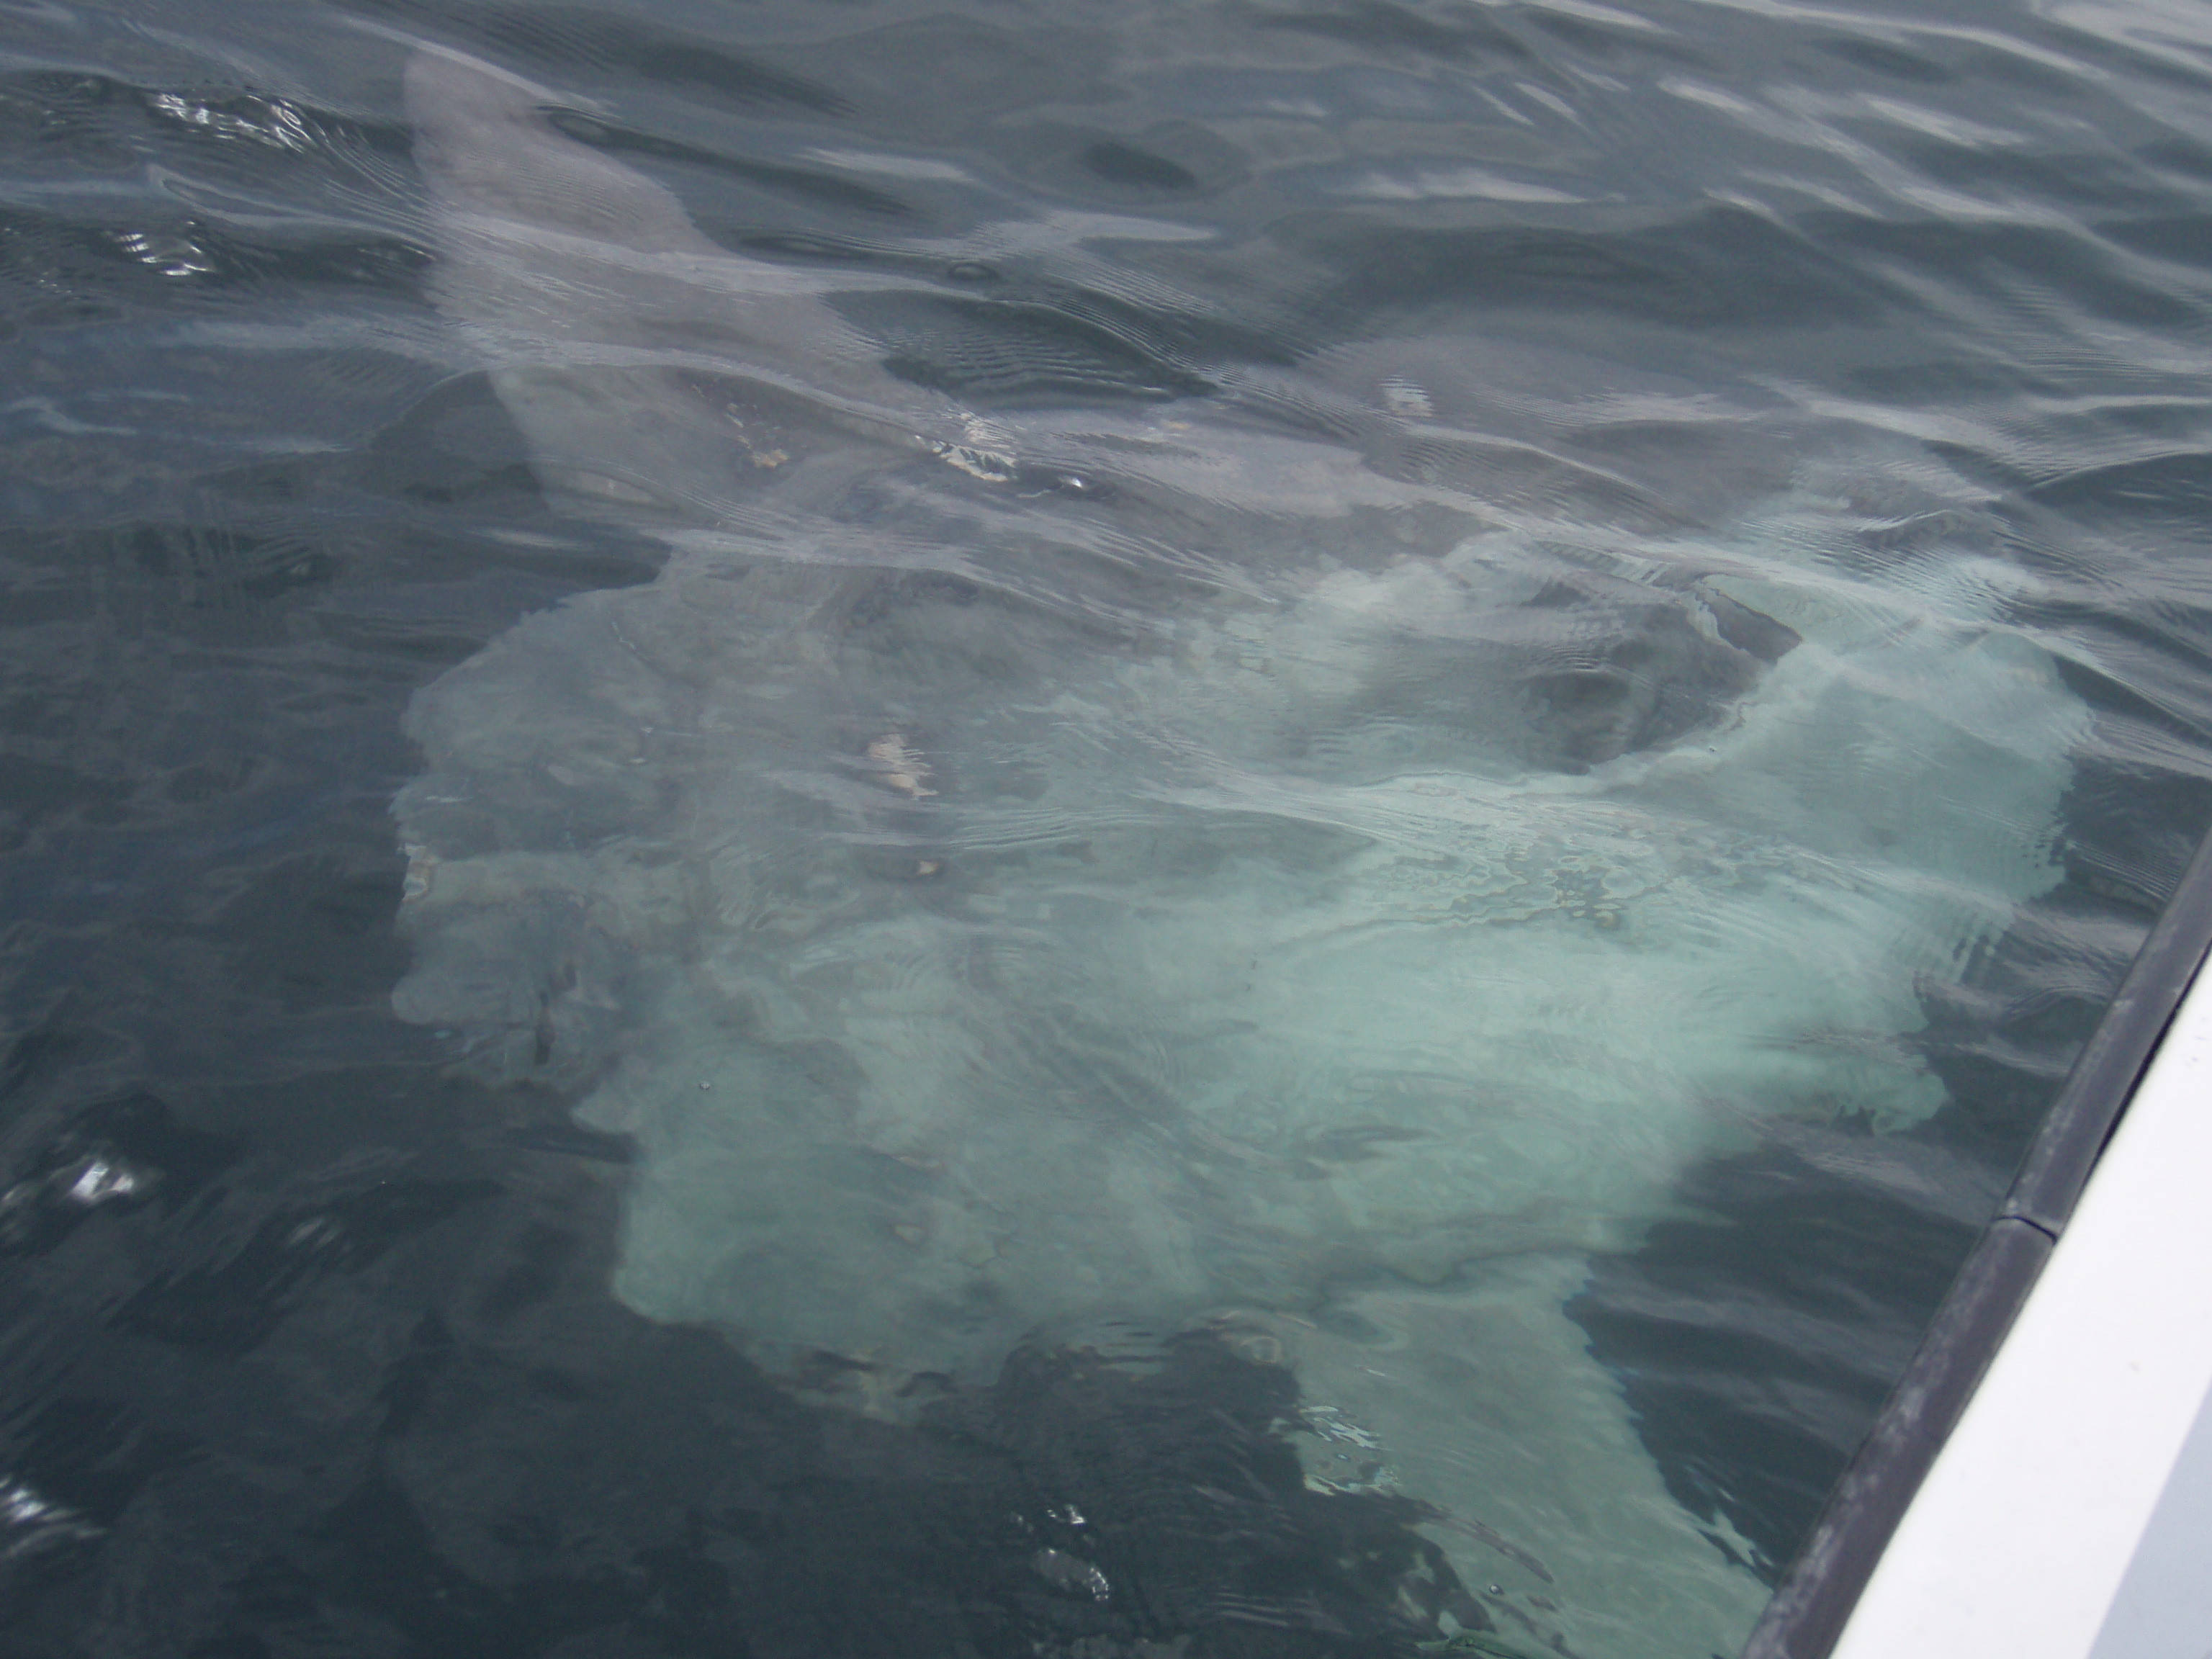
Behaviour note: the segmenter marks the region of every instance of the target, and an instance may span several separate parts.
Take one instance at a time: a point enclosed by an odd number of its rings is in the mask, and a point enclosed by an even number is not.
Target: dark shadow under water
[[[2065,811],[2066,881],[2025,908],[2013,929],[1984,952],[1957,989],[1921,998],[1928,1024],[1911,1044],[1947,1086],[1947,1108],[1929,1122],[1879,1138],[1863,1127],[1788,1131],[1753,1152],[1706,1160],[1683,1181],[1680,1197],[1707,1218],[1662,1221],[1633,1255],[1598,1257],[1587,1290],[1567,1308],[1616,1375],[1672,1494],[1694,1515],[1724,1519],[1754,1550],[1747,1564],[1771,1584],[1788,1565],[1925,1331],[2132,955],[2195,848],[2185,828],[2212,817],[2212,787],[2199,779],[2153,778],[2109,756],[2083,761]],[[2076,690],[2102,712],[2135,712],[2093,676],[2075,674]]]
[[[770,1387],[713,1332],[647,1322],[609,1295],[626,1146],[570,1123],[562,1099],[447,1074],[441,1045],[389,1012],[408,954],[392,930],[403,880],[388,806],[420,762],[399,727],[411,691],[563,595],[649,577],[647,552],[551,515],[507,417],[483,384],[363,351],[316,356],[333,404],[408,410],[375,440],[223,471],[195,448],[46,430],[0,453],[7,574],[0,595],[0,1656],[263,1659],[283,1656],[1067,1656],[1407,1655],[1443,1607],[1474,1624],[1404,1498],[1305,1490],[1285,1434],[1294,1379],[1202,1335],[1123,1357],[1024,1350],[989,1391],[941,1401],[906,1428],[811,1407]],[[2106,721],[2105,752],[2083,761],[2069,813],[2069,876],[1929,1018],[1919,1044],[1954,1103],[1923,1128],[1872,1141],[1808,1133],[1694,1170],[1683,1194],[1703,1218],[1662,1223],[1638,1252],[1602,1260],[1572,1311],[1622,1382],[1672,1492],[1693,1511],[1727,1519],[1770,1577],[1795,1546],[1897,1373],[2051,1091],[2208,815],[2200,730],[2113,683],[2076,686]],[[1322,331],[1462,302],[1704,329],[1736,319],[1842,330],[1897,296],[1809,266],[1760,219],[1717,208],[1647,230],[1414,230],[1385,240],[1364,207],[1302,250],[1342,280],[1316,301]],[[132,331],[174,299],[157,256],[12,207],[0,221],[0,341],[41,339],[43,366],[79,393],[103,375],[193,384],[203,418],[295,406],[297,368],[229,358],[221,386]],[[258,283],[419,302],[421,252],[392,238],[271,243],[186,222],[214,317]],[[2183,434],[2180,452],[2038,481],[1986,470],[2016,510],[2149,526],[2187,552],[2202,546],[2210,462]],[[839,106],[803,79],[535,9],[496,11],[487,33],[598,70],[653,50],[653,70],[810,110]],[[1965,226],[1808,218],[1807,233],[1835,265],[1860,254],[1938,274],[2069,273],[2064,232],[2005,244]],[[79,146],[118,109],[150,127],[154,104],[123,81],[58,74],[9,84],[41,138]],[[1904,404],[2021,376],[1917,349],[1839,376],[1855,392]],[[1372,4],[1300,24],[1307,35],[1458,60],[1504,51],[1494,40],[1422,35],[1401,9]],[[1200,164],[1078,133],[1066,164],[1139,201],[1183,189]],[[2149,603],[2097,626],[2167,674],[2201,673],[2201,614],[2177,621]],[[2122,205],[2111,240],[2203,268],[2205,221]],[[1863,48],[1869,74],[1936,74],[1902,48]],[[398,129],[356,134],[360,152],[398,165]],[[1077,378],[1091,387],[1125,365],[1095,351]],[[2178,147],[2150,159],[2203,175],[2204,157]],[[2149,301],[2082,280],[2100,304]],[[2172,750],[2130,744],[2164,719]]]
[[[1293,1379],[1209,1335],[1013,1357],[994,1389],[935,1403],[906,1427],[793,1401],[711,1331],[648,1322],[609,1294],[628,1146],[571,1123],[563,1100],[450,1073],[433,1036],[398,1024],[387,1004],[407,955],[392,930],[402,887],[387,800],[415,762],[395,734],[413,685],[562,591],[622,580],[622,567],[490,543],[320,546],[295,506],[428,495],[480,526],[544,522],[517,441],[480,382],[428,398],[364,457],[223,480],[204,495],[204,523],[131,522],[51,541],[39,622],[53,648],[13,658],[9,706],[52,717],[115,699],[179,714],[152,764],[143,729],[83,732],[76,761],[13,793],[15,894],[3,965],[22,1024],[0,1066],[6,1168],[0,1190],[1,1588],[9,1656],[117,1651],[234,1659],[270,1655],[926,1655],[1405,1654],[1444,1608],[1480,1624],[1405,1498],[1309,1491],[1285,1430],[1297,1408]],[[253,588],[252,570],[204,604],[209,569],[278,541],[307,578]],[[414,605],[418,625],[375,631],[347,611]],[[123,611],[134,667],[88,647]]]
[[[445,1073],[433,1037],[394,1021],[386,1001],[407,957],[391,931],[402,879],[386,802],[415,763],[394,733],[412,686],[561,591],[623,580],[620,563],[491,542],[319,545],[295,503],[432,495],[461,524],[548,526],[514,434],[483,386],[464,381],[423,400],[362,458],[234,479],[204,495],[204,523],[129,523],[55,547],[44,626],[134,610],[134,669],[87,648],[14,659],[15,708],[194,705],[149,769],[138,734],[82,743],[78,773],[15,796],[22,901],[5,945],[14,996],[35,1013],[0,1067],[9,1130],[0,1231],[9,1507],[0,1542],[11,1656],[125,1651],[234,1659],[294,1653],[488,1656],[1407,1654],[1440,1612],[1483,1622],[1403,1498],[1309,1491],[1289,1438],[1295,1379],[1205,1334],[1117,1353],[1023,1350],[989,1392],[939,1401],[906,1428],[793,1401],[710,1331],[650,1323],[609,1295],[627,1145],[569,1122],[563,1100]],[[1606,1260],[1572,1310],[1620,1375],[1672,1489],[1694,1511],[1727,1516],[1770,1575],[1787,1557],[1905,1358],[2102,994],[2095,977],[2039,986],[2032,921],[1943,1008],[1923,1043],[1959,1103],[1928,1129],[1855,1144],[1890,1158],[1889,1180],[1826,1131],[1699,1168],[1684,1194],[1712,1218],[1662,1224],[1639,1253]],[[2158,865],[2196,800],[2100,817],[2116,869]],[[404,611],[410,596],[445,629],[347,624],[357,605]],[[2103,915],[2086,869],[2038,908]],[[282,544],[285,579],[252,586],[252,549]],[[179,550],[199,550],[199,586],[180,599]],[[285,617],[317,619],[301,661]]]
[[[1289,1377],[1203,1336],[1165,1346],[1144,1364],[1086,1354],[1021,1353],[994,1389],[906,1429],[794,1404],[709,1332],[647,1322],[605,1295],[619,1185],[592,1156],[506,1149],[523,1136],[388,1149],[384,1175],[305,1201],[295,1190],[223,1258],[161,1272],[124,1293],[69,1377],[53,1379],[21,1439],[17,1475],[61,1510],[12,1541],[9,1652],[73,1652],[108,1641],[205,1657],[301,1651],[437,1655],[1182,1653],[1403,1653],[1427,1610],[1401,1601],[1408,1584],[1445,1595],[1450,1573],[1406,1524],[1421,1513],[1409,1500],[1312,1493],[1277,1425],[1294,1405]],[[470,1089],[385,1069],[316,1078],[316,1103],[434,1125],[497,1110]],[[222,1153],[147,1101],[101,1143],[151,1170],[153,1150]],[[207,1201],[223,1173],[208,1168],[184,1206]],[[92,1224],[130,1230],[119,1206]]]

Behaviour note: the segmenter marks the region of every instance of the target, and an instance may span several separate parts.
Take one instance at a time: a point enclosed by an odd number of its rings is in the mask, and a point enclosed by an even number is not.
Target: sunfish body
[[[1351,371],[1322,364],[1316,400],[1348,412],[1335,439],[1195,404],[989,422],[889,374],[839,306],[872,283],[727,252],[540,88],[451,53],[424,51],[408,76],[447,315],[476,341],[555,498],[662,536],[672,551],[659,579],[538,615],[420,694],[410,719],[428,766],[399,799],[417,966],[396,995],[405,1018],[465,1032],[483,1065],[583,1089],[582,1115],[640,1144],[617,1291],[643,1313],[726,1327],[774,1371],[819,1377],[818,1356],[878,1402],[920,1379],[987,1380],[1017,1341],[1210,1323],[1298,1369],[1315,1480],[1388,1485],[1437,1504],[1466,1574],[1559,1602],[1557,1629],[1585,1659],[1732,1650],[1765,1594],[1666,1493],[1612,1383],[1562,1311],[1590,1250],[1632,1246],[1692,1160],[1750,1140],[1758,1118],[1922,1120],[1943,1092],[1911,1050],[1923,983],[1950,979],[2057,874],[2048,843],[2086,716],[2042,651],[2002,621],[2018,578],[1991,559],[1854,560],[1840,505],[1808,473],[1705,537],[1643,525],[1602,537],[1470,492],[1449,467],[1384,465],[1379,455],[1484,453],[1480,433],[1443,430],[1419,386],[1360,411]]]

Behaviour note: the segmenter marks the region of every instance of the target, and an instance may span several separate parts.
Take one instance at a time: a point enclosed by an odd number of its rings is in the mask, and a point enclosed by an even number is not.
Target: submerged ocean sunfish
[[[720,1323],[773,1371],[820,1383],[827,1355],[860,1403],[988,1379],[1017,1341],[1206,1323],[1297,1369],[1314,1480],[1396,1486],[1437,1505],[1466,1574],[1558,1603],[1557,1630],[1583,1659],[1733,1650],[1765,1594],[1666,1492],[1613,1385],[1563,1312],[1590,1250],[1632,1246],[1692,1160],[1746,1141],[1757,1117],[1923,1119],[1943,1093],[1911,1051],[1921,981],[1950,979],[2057,874],[2048,845],[2085,711],[2003,613],[2021,578],[1990,558],[1874,555],[1850,536],[1841,465],[1803,466],[1715,532],[1671,527],[1620,481],[1452,415],[1450,397],[1340,356],[1208,398],[985,418],[883,368],[854,297],[922,285],[907,271],[810,269],[726,251],[555,94],[457,53],[424,49],[407,76],[447,315],[474,340],[554,499],[665,541],[659,579],[535,616],[420,694],[410,719],[428,766],[399,799],[417,964],[396,996],[405,1018],[465,1032],[483,1065],[583,1090],[582,1116],[641,1146],[616,1289],[643,1313]],[[1066,234],[1136,238],[1165,228],[1088,221]]]

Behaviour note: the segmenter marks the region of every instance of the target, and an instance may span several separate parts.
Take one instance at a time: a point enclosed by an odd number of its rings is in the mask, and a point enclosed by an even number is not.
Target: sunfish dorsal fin
[[[648,500],[693,519],[717,517],[768,471],[829,447],[851,449],[854,435],[930,452],[957,438],[966,417],[945,399],[889,374],[877,346],[835,309],[836,293],[906,282],[872,271],[826,273],[734,253],[703,235],[666,187],[562,128],[574,102],[498,67],[445,47],[421,46],[406,68],[405,94],[439,264],[432,289],[441,310],[479,347],[548,483],[626,503]]]

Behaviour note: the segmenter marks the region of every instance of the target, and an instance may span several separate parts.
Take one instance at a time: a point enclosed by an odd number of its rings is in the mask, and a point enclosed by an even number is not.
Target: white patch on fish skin
[[[948,465],[983,482],[996,483],[1010,482],[1018,475],[1014,457],[1009,452],[977,447],[972,443],[950,443],[931,441],[929,449]]]
[[[2049,835],[2087,717],[2041,649],[2005,620],[2021,574],[1992,560],[1856,561],[1838,491],[1813,462],[1702,533],[1589,527],[1626,483],[1529,438],[1438,428],[1480,392],[1333,361],[1343,421],[1376,441],[1434,444],[1397,477],[1355,448],[1249,415],[1312,386],[1257,386],[1239,419],[1101,412],[990,422],[890,374],[833,304],[836,285],[896,287],[898,276],[771,265],[708,242],[665,188],[557,131],[554,94],[444,51],[409,70],[446,314],[474,340],[556,498],[669,543],[659,576],[535,616],[418,694],[409,718],[427,764],[399,800],[416,969],[394,995],[404,1018],[467,1032],[486,1071],[590,1085],[580,1116],[640,1145],[615,1290],[647,1316],[716,1322],[796,1377],[829,1352],[863,1408],[895,1413],[906,1376],[986,1380],[1024,1334],[1126,1314],[1157,1328],[1213,1328],[1247,1357],[1297,1370],[1309,1473],[1342,1489],[1393,1487],[1461,1518],[1440,1542],[1472,1583],[1558,1600],[1565,1641],[1588,1659],[1735,1647],[1766,1595],[1668,1495],[1610,1377],[1565,1312],[1593,1250],[1633,1247],[1693,1161],[1802,1118],[1909,1126],[1942,1105],[1941,1081],[1911,1059],[1919,980],[1944,983],[2057,877]],[[1010,482],[1022,466],[1084,481],[1079,506],[961,483]],[[1037,1571],[1080,1594],[1113,1593],[1086,1562],[1048,1551]]]
[[[866,757],[878,782],[913,799],[936,795],[937,792],[924,786],[933,770],[922,759],[919,752],[909,748],[900,733],[889,732],[872,741],[867,746]],[[920,873],[933,873],[933,869],[923,868]]]
[[[1407,417],[1431,418],[1436,412],[1432,401],[1425,389],[1416,383],[1400,378],[1393,377],[1383,381],[1381,387],[1384,406],[1393,414]]]

